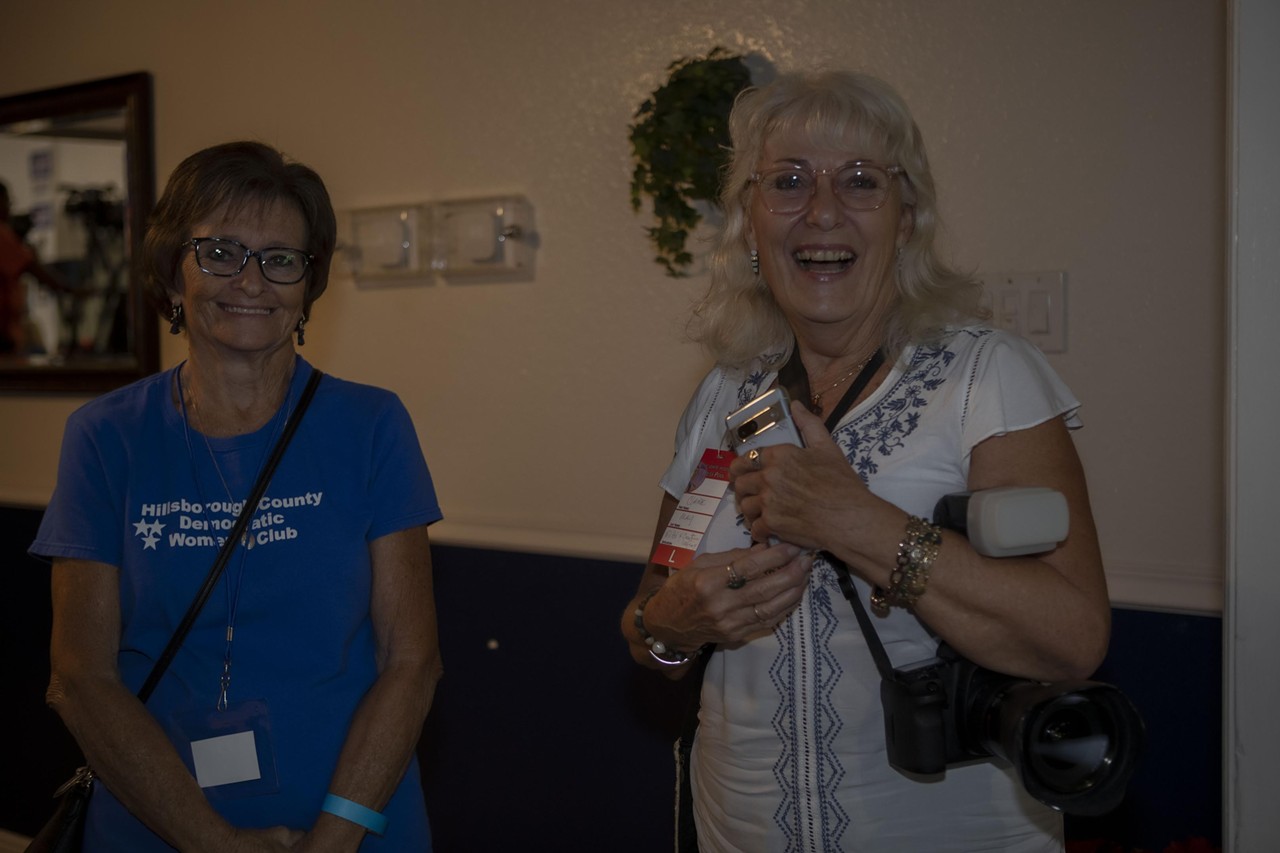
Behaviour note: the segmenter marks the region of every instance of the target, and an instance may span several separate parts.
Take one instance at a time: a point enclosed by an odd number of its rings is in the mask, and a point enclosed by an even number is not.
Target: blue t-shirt
[[[263,773],[261,779],[204,788],[215,808],[237,827],[313,827],[355,708],[377,677],[376,647],[370,613],[372,539],[442,518],[433,487],[409,414],[393,393],[326,376],[322,381],[249,526],[249,547],[238,547],[182,647],[146,705],[191,768],[193,742],[215,733],[222,716],[211,714],[219,698],[230,624],[234,625],[226,720],[247,708],[258,710],[253,727]],[[67,420],[56,488],[30,553],[94,561],[119,567],[122,629],[118,662],[125,685],[137,691],[200,587],[312,370],[300,357],[288,397],[276,417],[252,435],[208,439],[190,428],[174,402],[175,368],[90,401]],[[416,759],[384,811],[389,820],[385,837],[367,836],[362,850],[430,850],[430,840]],[[86,850],[170,850],[99,784],[90,806]]]

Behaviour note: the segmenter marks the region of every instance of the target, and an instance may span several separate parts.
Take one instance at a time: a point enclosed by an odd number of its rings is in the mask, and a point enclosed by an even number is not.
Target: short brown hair
[[[212,146],[189,156],[173,171],[162,196],[149,217],[140,264],[143,289],[162,318],[169,319],[178,266],[193,225],[214,212],[225,208],[233,212],[254,205],[264,210],[277,201],[293,205],[303,217],[307,233],[305,249],[312,257],[305,283],[303,315],[309,317],[311,304],[325,291],[336,242],[336,218],[324,182],[312,168],[288,159],[273,147],[254,141],[239,141]]]

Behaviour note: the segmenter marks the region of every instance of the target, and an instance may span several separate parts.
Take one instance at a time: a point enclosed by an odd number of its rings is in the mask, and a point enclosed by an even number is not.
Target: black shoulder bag
[[[292,415],[287,422],[199,591],[137,694],[138,700],[145,704],[178,651],[207,600],[246,529],[255,507],[260,501],[274,472],[301,420],[323,375],[320,370],[313,370]],[[26,848],[26,853],[76,853],[81,850],[88,805],[93,788],[94,772],[85,764],[54,793],[59,803],[53,815]]]

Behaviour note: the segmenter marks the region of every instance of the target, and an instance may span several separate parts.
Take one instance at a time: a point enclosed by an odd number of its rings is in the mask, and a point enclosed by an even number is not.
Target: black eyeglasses
[[[865,161],[859,161],[833,169],[816,170],[798,165],[778,168],[754,174],[751,179],[755,183],[768,210],[775,214],[796,214],[808,207],[816,191],[819,175],[830,174],[833,193],[847,209],[857,211],[872,211],[882,206],[887,200],[894,176],[906,173],[901,167],[894,165],[882,165]]]
[[[265,280],[278,284],[292,284],[301,281],[306,273],[313,256],[300,249],[284,247],[269,247],[258,250],[252,250],[235,240],[217,237],[198,237],[190,239],[185,245],[193,246],[198,267],[206,274],[223,277],[236,276],[243,271],[251,257],[256,257]]]

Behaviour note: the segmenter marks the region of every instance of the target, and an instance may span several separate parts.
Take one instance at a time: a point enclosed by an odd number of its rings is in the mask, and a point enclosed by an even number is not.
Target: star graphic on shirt
[[[149,549],[156,549],[156,544],[165,525],[158,521],[144,521],[134,522],[135,530],[135,535],[143,538],[144,546],[144,550]]]

